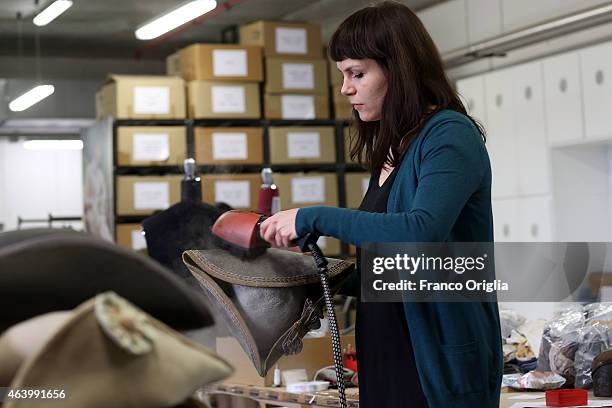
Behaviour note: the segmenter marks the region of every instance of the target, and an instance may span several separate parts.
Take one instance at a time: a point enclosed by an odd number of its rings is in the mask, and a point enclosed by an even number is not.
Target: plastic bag
[[[612,303],[598,303],[585,306],[585,311],[587,316],[584,327],[580,331],[579,347],[575,355],[575,366],[576,376],[574,384],[576,388],[583,388],[587,389],[592,387],[591,370],[593,359],[602,352],[612,347]]]
[[[502,386],[507,386],[511,388],[523,390],[523,389],[546,390],[558,389],[564,385],[566,381],[563,377],[555,373],[548,371],[549,372],[532,371],[523,375],[503,375]]]
[[[575,369],[574,360],[575,354],[578,348],[582,330],[585,321],[584,314],[582,307],[573,306],[563,311],[562,311],[558,317],[551,320],[544,326],[542,341],[538,358],[537,370],[541,372],[552,371],[564,377],[568,383],[574,383],[575,377]]]

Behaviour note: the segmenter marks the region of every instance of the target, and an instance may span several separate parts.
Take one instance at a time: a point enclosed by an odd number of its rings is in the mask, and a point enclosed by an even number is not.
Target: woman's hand
[[[260,234],[262,238],[268,242],[274,247],[289,247],[291,241],[297,238],[296,228],[295,230],[296,217],[298,209],[289,209],[291,210],[280,211],[267,219],[260,225]]]

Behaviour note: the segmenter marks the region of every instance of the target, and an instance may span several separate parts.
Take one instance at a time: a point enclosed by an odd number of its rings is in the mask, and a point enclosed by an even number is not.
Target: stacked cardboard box
[[[259,191],[261,183],[261,179],[259,174],[208,174],[201,176],[202,182],[202,197],[204,202],[210,203],[223,202],[229,205],[235,209],[248,210],[256,210]]]
[[[235,118],[256,119],[261,117],[259,83],[263,81],[263,72],[261,47],[257,46],[221,44],[193,44],[167,57],[167,74],[172,75],[179,75],[187,82],[188,112],[190,118],[200,119],[223,118]]]
[[[160,176],[126,176],[116,176],[116,215],[121,216],[144,216],[151,215],[158,210],[163,210],[180,201],[180,183],[183,176],[174,176],[170,175]]]
[[[277,164],[297,164],[320,163],[335,163],[336,159],[336,150],[335,129],[330,126],[310,126],[306,127],[273,127],[269,128],[269,141],[270,163],[274,165]]]
[[[146,241],[142,229],[142,225],[139,223],[126,223],[124,224],[117,224],[115,232],[117,244],[132,250],[143,252],[147,251]]]
[[[196,128],[194,133],[195,139],[195,156],[196,162],[202,165],[242,165],[246,164],[253,165],[263,164],[263,128],[259,127],[244,128],[232,127],[227,128],[219,127],[214,128]]]
[[[242,45],[259,45],[264,49],[266,76],[264,102],[265,107],[264,114],[267,119],[329,119],[328,70],[321,51],[321,30],[319,25],[304,23],[258,21],[240,27],[240,40]]]
[[[183,161],[187,158],[187,134],[185,126],[121,126],[117,128],[116,145],[117,166],[160,166],[171,165],[175,166],[182,165]]]
[[[184,119],[186,113],[184,80],[178,77],[164,76],[110,75],[102,89],[96,93],[96,115],[98,119],[109,117],[116,119]]]

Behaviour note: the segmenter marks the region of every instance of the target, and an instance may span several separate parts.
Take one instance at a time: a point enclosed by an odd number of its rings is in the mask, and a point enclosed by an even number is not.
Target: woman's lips
[[[358,110],[358,111],[362,109],[363,109],[364,105],[362,104],[352,104],[353,109]]]

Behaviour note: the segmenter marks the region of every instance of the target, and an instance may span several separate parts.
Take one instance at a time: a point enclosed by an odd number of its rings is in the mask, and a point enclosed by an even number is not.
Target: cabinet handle
[[[597,70],[596,74],[595,75],[595,80],[598,85],[602,85],[604,81],[604,74],[602,70]]]
[[[510,231],[509,225],[508,224],[504,224],[502,231],[504,237],[509,237]]]
[[[532,88],[529,86],[528,85],[525,89],[525,98],[528,100],[530,100],[532,96]]]
[[[501,107],[503,102],[503,98],[501,94],[497,94],[495,100],[496,106]]]
[[[562,78],[559,83],[559,88],[562,93],[565,93],[567,90],[567,80],[564,78]]]
[[[531,227],[531,234],[534,238],[538,236],[538,225],[536,224],[532,224]]]

